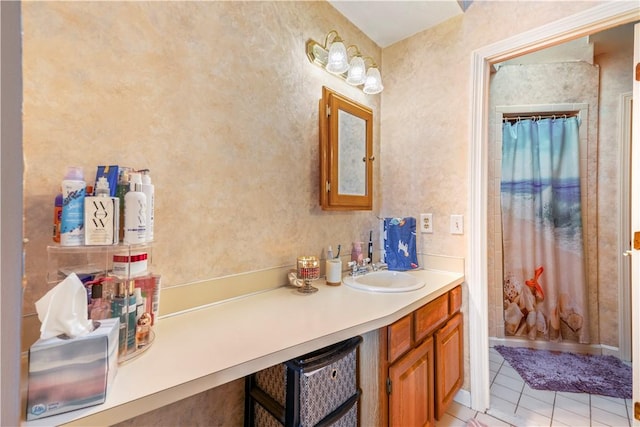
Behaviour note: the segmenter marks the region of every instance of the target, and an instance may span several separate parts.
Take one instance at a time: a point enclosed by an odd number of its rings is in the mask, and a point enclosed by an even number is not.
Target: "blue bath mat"
[[[495,348],[532,389],[566,392],[586,393],[628,399],[632,399],[632,368],[614,356],[605,356],[543,350],[518,347],[495,346]]]

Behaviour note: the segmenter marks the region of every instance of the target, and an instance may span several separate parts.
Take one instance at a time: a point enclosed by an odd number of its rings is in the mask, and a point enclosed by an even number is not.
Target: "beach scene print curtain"
[[[580,118],[576,117],[519,120],[504,122],[502,135],[501,198],[503,249],[503,278],[505,335],[553,341],[568,340],[589,343],[587,293],[583,245],[581,207],[579,137]]]

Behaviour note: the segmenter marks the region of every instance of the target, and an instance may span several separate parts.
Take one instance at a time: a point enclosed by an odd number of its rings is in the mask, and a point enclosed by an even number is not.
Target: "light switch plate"
[[[425,214],[421,214],[420,217],[420,223],[419,227],[421,232],[424,233],[433,233],[433,218],[431,213],[427,213]]]
[[[463,215],[451,215],[450,226],[450,233],[453,234],[464,234],[464,230]]]

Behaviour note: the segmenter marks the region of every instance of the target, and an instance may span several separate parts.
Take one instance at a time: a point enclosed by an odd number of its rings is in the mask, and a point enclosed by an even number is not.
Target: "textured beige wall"
[[[597,196],[598,236],[598,290],[600,343],[617,348],[620,340],[626,337],[618,337],[619,317],[619,289],[618,258],[622,257],[622,248],[618,244],[619,219],[621,207],[619,201],[622,169],[620,155],[620,123],[619,119],[621,94],[632,92],[633,48],[630,37],[629,43],[620,44],[617,51],[595,56],[595,62],[600,68],[600,107],[599,116],[600,122],[598,138],[600,149],[598,153],[598,191]]]
[[[373,212],[323,213],[318,203],[318,102],[324,84],[374,109],[374,151],[379,149],[379,96],[368,96],[306,60],[305,43],[310,37],[322,43],[327,32],[336,27],[342,37],[379,61],[381,50],[325,2],[24,2],[23,7],[24,35],[24,82],[25,232],[27,239],[27,284],[24,313],[33,313],[33,301],[43,294],[46,245],[50,243],[53,200],[67,165],[84,165],[87,177],[95,177],[96,164],[113,164],[150,169],[156,190],[154,269],[163,275],[163,288],[235,274],[293,264],[296,256],[306,254],[323,255],[327,245],[348,247],[355,239],[362,240],[379,225]],[[376,178],[373,194],[378,197],[381,189]]]
[[[244,416],[244,390],[245,384],[243,379],[239,379],[219,387],[205,391],[187,399],[179,401],[126,421],[113,425],[119,427],[170,426],[191,426],[224,427],[241,426]]]
[[[84,165],[86,175],[95,177],[95,165],[113,164],[150,169],[156,189],[154,270],[163,275],[163,287],[183,284],[257,270],[289,265],[301,254],[323,255],[327,245],[348,247],[353,240],[364,240],[371,228],[377,237],[378,222],[373,212],[323,212],[318,205],[318,104],[323,84],[374,109],[374,154],[379,157],[380,96],[368,96],[307,61],[305,43],[310,37],[322,43],[327,32],[335,28],[347,40],[380,63],[380,49],[326,2],[23,2],[24,146],[24,185],[27,286],[25,290],[24,314],[34,313],[33,302],[45,292],[46,245],[50,243],[54,198],[67,165]],[[243,413],[217,396],[242,399],[244,389],[234,382],[213,393],[199,395],[170,406],[176,422],[185,425],[240,425]],[[167,410],[161,410],[132,421],[135,425],[167,423]],[[377,161],[374,198],[380,195]]]
[[[474,2],[465,14],[385,49],[379,61],[380,50],[325,2],[36,2],[23,2],[24,72],[25,234],[30,241],[27,248],[27,288],[25,294],[25,312],[33,312],[33,301],[43,292],[45,254],[50,235],[53,198],[66,165],[84,165],[89,172],[96,164],[116,164],[151,169],[156,189],[156,245],[153,262],[167,286],[289,264],[300,253],[319,253],[328,245],[347,244],[378,228],[375,215],[417,215],[421,212],[434,212],[435,233],[418,241],[425,252],[464,257],[467,237],[448,235],[448,214],[467,213],[467,157],[469,134],[470,54],[474,49],[594,6],[589,2],[489,2]],[[374,213],[323,213],[317,205],[317,103],[324,84],[374,108],[374,150],[377,157]],[[308,63],[303,49],[308,37],[320,41],[332,27],[382,64],[385,89],[381,97],[366,97],[339,80]],[[202,401],[195,397],[172,405],[172,411],[185,415],[201,407]],[[144,424],[163,424],[161,410],[144,419]],[[213,403],[220,418],[226,420],[224,408]],[[238,388],[231,384],[222,388],[237,396]],[[282,66],[272,64],[273,57],[284,62]]]
[[[554,2],[552,8],[549,2],[523,1],[504,2],[498,1],[473,2],[464,14],[384,49],[385,87],[382,98],[381,161],[381,179],[383,184],[381,212],[386,214],[400,210],[407,215],[418,215],[422,212],[433,212],[434,234],[420,235],[423,252],[452,255],[464,257],[466,253],[466,237],[449,234],[449,214],[467,214],[467,200],[469,132],[471,54],[474,50],[595,6],[597,2]]]

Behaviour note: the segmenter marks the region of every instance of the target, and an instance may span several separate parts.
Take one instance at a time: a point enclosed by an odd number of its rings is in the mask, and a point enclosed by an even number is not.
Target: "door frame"
[[[470,370],[469,374],[471,407],[475,410],[486,411],[490,404],[489,395],[488,314],[487,230],[487,174],[488,158],[487,153],[489,117],[488,104],[490,69],[491,64],[503,61],[617,26],[636,21],[640,18],[640,7],[634,2],[609,2],[589,9],[582,12],[484,47],[472,52],[471,71],[470,81],[472,82],[470,121],[471,129],[469,152],[468,198],[470,228],[467,261],[466,279],[469,291],[468,317]]]
[[[620,95],[619,110],[619,121],[620,125],[619,132],[620,149],[619,154],[619,169],[621,173],[621,179],[619,195],[619,203],[620,209],[618,243],[621,252],[630,248],[631,224],[631,207],[630,202],[631,192],[631,168],[630,157],[631,153],[632,101],[632,92],[625,92]],[[632,307],[631,268],[631,263],[628,256],[618,255],[618,314],[619,336],[618,356],[623,360],[628,361],[632,360],[632,332],[631,311]]]
[[[21,2],[8,2],[0,1],[0,25],[2,41],[0,83],[2,95],[1,104],[2,116],[0,134],[0,275],[0,331],[2,338],[0,345],[0,425],[19,425],[22,411],[20,390],[22,302],[23,244],[23,159],[22,142],[23,138],[22,119],[22,71]]]
[[[632,172],[640,170],[640,132],[632,132],[631,151],[631,180],[630,184],[631,192],[631,229],[630,242],[633,238],[632,248],[629,248],[631,261],[632,309],[632,327],[640,328],[640,243],[635,238],[640,239],[640,195],[640,174]],[[633,88],[633,96],[636,100],[640,99],[640,23],[636,23],[634,27]],[[633,416],[632,421],[634,426],[640,426],[640,419],[638,415],[638,405],[640,405],[640,368],[633,368]],[[640,108],[634,108],[632,114],[632,128],[640,130]],[[632,353],[634,362],[640,360],[640,341],[632,340]]]

